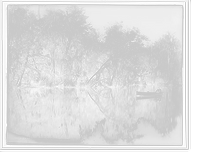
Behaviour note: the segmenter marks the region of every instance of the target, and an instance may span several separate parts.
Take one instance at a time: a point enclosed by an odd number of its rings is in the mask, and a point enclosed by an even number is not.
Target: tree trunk
[[[24,69],[23,70],[20,78],[17,82],[17,86],[20,87],[22,83],[22,81],[26,68],[30,55],[30,51],[28,51],[26,58],[25,64],[24,65]],[[32,45],[33,43],[34,42],[36,37],[39,32],[39,30],[37,30],[32,40]]]
[[[116,67],[114,70],[114,71],[113,75],[111,79],[110,84],[111,86],[113,83],[113,81],[116,75],[117,69]]]
[[[29,55],[27,55],[23,68],[23,71],[21,75],[19,80],[18,81],[17,85],[18,87],[21,86],[22,79],[24,75],[25,71],[28,61]]]
[[[168,51],[167,64],[167,76],[169,80],[169,72],[170,68],[169,64],[170,62],[169,53]]]
[[[53,50],[53,86],[55,86],[55,77],[56,73],[55,64],[55,52]]]
[[[110,57],[97,71],[93,74],[87,82],[88,83],[98,74],[104,69],[109,61],[111,61]]]

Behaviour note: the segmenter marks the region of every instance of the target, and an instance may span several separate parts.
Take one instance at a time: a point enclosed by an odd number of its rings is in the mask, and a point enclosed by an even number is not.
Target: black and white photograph
[[[97,3],[72,3],[60,3],[56,2],[34,3],[20,3],[15,2],[3,4],[3,26],[4,30],[2,64],[3,68],[2,83],[3,98],[2,115],[2,143],[1,148],[34,148],[85,149],[113,149],[143,149],[160,149],[188,148],[188,115],[189,107],[187,103],[188,91],[188,57],[187,5],[183,3],[121,3],[114,2],[110,3],[101,2]]]

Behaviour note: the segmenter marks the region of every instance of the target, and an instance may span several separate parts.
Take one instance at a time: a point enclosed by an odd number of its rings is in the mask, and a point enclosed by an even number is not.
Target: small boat
[[[157,89],[156,92],[138,92],[137,90],[136,95],[139,96],[143,96],[144,97],[149,96],[153,97],[154,96],[158,96],[162,97],[162,94],[161,89]]]
[[[151,99],[157,102],[157,101],[161,101],[161,98],[163,97],[159,96],[151,96],[147,97],[149,96],[143,97],[145,96],[138,96],[140,97],[136,97],[137,102],[139,100],[147,100]]]

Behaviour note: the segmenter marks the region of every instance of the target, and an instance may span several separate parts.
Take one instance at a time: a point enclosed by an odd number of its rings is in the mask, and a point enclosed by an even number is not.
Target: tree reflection
[[[78,141],[81,139],[80,132],[80,128],[83,133],[89,129],[94,129],[98,121],[102,120],[103,116],[94,103],[90,98],[84,97],[86,91],[81,91],[78,97],[76,89],[65,89],[63,90],[54,88],[56,89],[21,89],[21,97],[23,101],[25,108],[26,109],[22,108],[22,103],[17,96],[18,90],[15,90],[10,93],[9,104],[8,130],[17,134],[22,135],[33,138],[47,138],[68,139]]]
[[[103,129],[103,134],[106,139],[111,140],[111,141],[116,140],[120,137],[124,139],[130,139],[130,135],[129,137],[128,132],[130,130],[134,130],[137,119],[135,115],[135,107],[136,101],[135,92],[134,88],[120,89],[116,89],[112,90],[108,88],[109,89],[103,89],[102,91],[98,91],[98,93],[93,92],[95,91],[90,91],[91,95],[90,95],[101,110],[104,115],[105,115],[106,119],[105,123],[102,125]]]
[[[76,142],[81,142],[82,136],[85,135],[90,136],[93,132],[99,123],[101,123],[103,130],[102,134],[106,140],[113,141],[120,139],[118,138],[129,141],[142,136],[130,136],[129,132],[134,131],[137,127],[138,119],[142,118],[149,121],[164,135],[173,130],[176,125],[176,116],[182,113],[182,105],[181,90],[176,88],[170,89],[162,88],[163,96],[160,102],[153,100],[136,100],[136,90],[146,90],[139,87],[128,87],[130,88],[116,89],[105,88],[97,91],[91,90],[87,91],[82,89],[66,88],[62,89],[56,88],[48,89],[44,88],[36,89],[14,89],[10,88],[8,91],[8,130],[14,133],[36,139],[42,138],[67,139]]]
[[[157,102],[157,99],[140,100],[136,100],[136,90],[144,91],[153,90],[146,88],[142,89],[139,87],[130,87],[132,88],[117,89],[113,90],[109,89],[104,89],[100,92],[96,92],[92,91],[90,95],[93,99],[93,100],[98,106],[107,119],[103,125],[103,134],[106,139],[112,141],[116,140],[120,138],[124,140],[130,141],[130,140],[141,136],[140,135],[136,136],[130,136],[128,132],[136,129],[139,118],[144,118],[145,120],[149,120],[152,124],[154,126],[159,130],[161,134],[165,135],[171,131],[175,128],[177,123],[176,121],[176,117],[181,114],[182,104],[181,89],[177,88],[168,89],[163,87],[163,96],[161,100]]]
[[[169,89],[165,88],[163,90],[162,88],[163,94],[162,99],[160,102],[156,102],[153,100],[146,100],[138,101],[136,111],[138,118],[142,117],[147,120],[148,120],[164,135],[168,133],[173,130],[176,126],[177,122],[176,121],[176,117],[182,113],[182,96],[181,89],[179,88],[173,88]]]

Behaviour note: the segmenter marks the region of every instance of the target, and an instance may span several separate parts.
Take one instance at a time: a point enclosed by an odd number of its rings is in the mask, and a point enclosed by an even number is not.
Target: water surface
[[[105,88],[97,91],[91,90],[68,88],[61,89],[57,88],[49,89],[42,88],[38,89],[8,89],[8,96],[7,119],[7,144],[64,144],[69,145],[73,144],[84,145],[182,145],[182,87],[170,88],[161,88],[163,92],[162,98],[148,99],[139,99],[136,95],[136,91],[155,91],[156,87],[137,87],[133,87],[120,89],[115,89]]]

